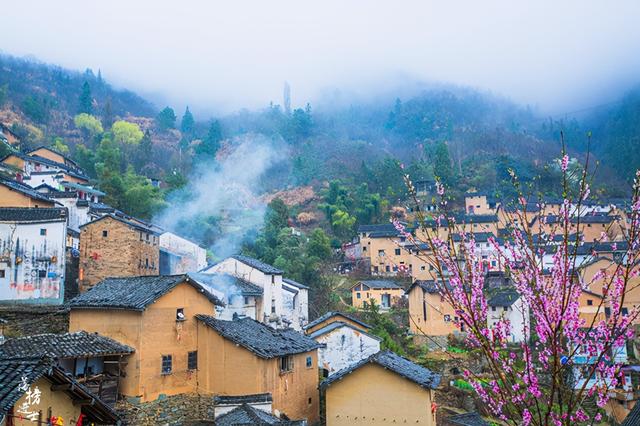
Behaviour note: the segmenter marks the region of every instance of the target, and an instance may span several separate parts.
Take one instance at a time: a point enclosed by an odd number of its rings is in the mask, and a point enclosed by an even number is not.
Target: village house
[[[393,281],[387,280],[364,280],[358,282],[351,287],[352,299],[352,306],[356,308],[363,308],[365,304],[374,304],[378,306],[382,309],[388,309],[395,305],[399,299],[403,297],[404,293],[404,288]]]
[[[400,235],[398,231],[392,223],[387,224],[361,225],[358,227],[358,231],[362,256],[370,259],[371,274],[381,276],[407,276],[411,274],[413,256],[404,247],[407,243],[405,236]]]
[[[121,276],[159,275],[159,248],[158,233],[150,227],[132,219],[128,219],[112,214],[108,214],[97,219],[80,226],[81,231],[80,244],[79,285],[81,292],[86,290],[107,277]]]
[[[363,332],[368,332],[371,330],[371,326],[363,322],[351,315],[341,312],[334,312],[330,311],[307,324],[304,328],[305,334],[310,334],[327,326],[334,322],[340,322],[345,323]]]
[[[162,230],[159,237],[159,247],[160,251],[159,270],[161,275],[178,274],[200,271],[207,266],[207,255],[206,250],[195,243],[168,231]]]
[[[243,280],[261,288],[263,292],[261,305],[259,308],[257,320],[275,327],[291,327],[299,331],[308,321],[308,288],[292,280],[284,281],[283,271],[256,259],[240,255],[234,255],[219,262],[201,271],[205,274],[227,274]]]
[[[436,424],[435,415],[433,408],[434,390],[440,382],[441,376],[389,351],[381,351],[357,363],[330,376],[321,383],[320,388],[325,396],[325,418],[327,426],[360,424],[365,425],[404,424],[416,424],[432,426]]]
[[[19,170],[16,174],[16,179],[23,181],[30,186],[35,188],[43,183],[54,184],[61,181],[80,183],[85,185],[89,183],[89,178],[83,170],[75,166],[70,166],[64,163],[34,154],[27,155],[22,153],[14,152],[4,157],[0,162]]]
[[[501,245],[501,241],[495,237],[497,236],[490,232],[473,232],[475,233],[465,234],[464,238],[458,233],[452,234],[451,237],[455,251],[455,253],[461,253],[461,245],[463,242],[466,248],[473,238],[474,243],[474,257],[482,262],[484,271],[499,271],[503,269],[499,251],[491,241],[492,238],[497,244]]]
[[[506,337],[509,343],[517,343],[525,341],[524,328],[529,329],[530,320],[529,319],[529,309],[524,299],[513,289],[502,289],[487,298],[487,304],[488,308],[487,317],[487,321],[489,329],[493,329],[498,322],[506,320],[510,325],[510,335]]]
[[[319,414],[317,349],[320,345],[312,339],[292,329],[275,329],[249,318],[243,318],[230,321],[220,320],[208,315],[197,315],[198,324],[197,335],[201,360],[198,373],[198,382],[200,391],[218,395],[240,395],[262,393],[270,393],[273,397],[273,409],[277,417],[285,416],[292,419],[304,419],[311,423],[317,420]]]
[[[0,301],[6,303],[38,303],[59,304],[63,303],[66,264],[67,210],[63,208],[28,208],[0,207]]]
[[[0,207],[20,207],[43,208],[48,208],[55,207],[56,205],[55,201],[40,193],[29,186],[15,180],[5,179],[0,177]]]
[[[195,273],[189,273],[188,275],[195,279],[203,285],[224,303],[225,307],[219,307],[217,311],[217,318],[225,320],[230,320],[236,317],[246,317],[257,320],[262,319],[263,289],[242,279],[227,274],[217,273],[213,274]]]
[[[625,224],[623,219],[617,215],[611,215],[600,213],[581,216],[574,216],[570,218],[569,229],[569,233],[579,233],[585,243],[613,241],[619,240],[623,237]],[[560,216],[551,215],[545,216],[537,216],[532,219],[529,225],[531,229],[532,233],[545,235],[558,234],[563,234],[563,225]]]
[[[4,123],[0,123],[0,141],[3,141],[13,148],[18,148],[20,144],[20,139],[18,135],[12,131],[10,127]]]
[[[458,324],[459,319],[453,308],[444,298],[440,293],[439,289],[440,283],[433,280],[416,280],[410,287],[406,293],[408,297],[409,311],[409,332],[420,340],[419,336],[426,336],[435,337],[440,336],[444,337],[456,333],[461,330]],[[445,345],[444,340],[441,344]]]
[[[322,372],[323,377],[327,377],[364,359],[375,353],[380,352],[380,343],[382,339],[374,335],[363,331],[361,327],[354,326],[350,322],[334,321],[306,335],[318,342],[321,346],[318,352],[318,365]]]
[[[36,424],[76,424],[81,417],[85,423],[94,423],[104,425],[113,425],[120,424],[120,419],[116,412],[88,389],[46,358],[13,358],[0,358],[0,426],[26,426]]]
[[[7,358],[40,358],[45,356],[51,358],[53,363],[82,384],[105,403],[111,406],[115,406],[120,382],[129,355],[134,352],[133,348],[122,344],[110,338],[95,333],[79,332],[59,334],[42,334],[10,339],[0,346],[0,359]]]
[[[490,426],[490,424],[481,417],[478,412],[473,412],[469,413],[465,413],[452,415],[447,416],[442,419],[442,426]],[[440,420],[440,413],[438,417]]]
[[[68,209],[68,227],[75,231],[79,231],[79,227],[84,224],[94,219],[90,214],[90,209],[93,204],[99,203],[99,198],[105,195],[105,194],[90,187],[85,187],[83,191],[72,189],[58,188],[43,183],[34,189],[44,195],[58,204]],[[75,188],[80,185],[74,184]]]
[[[235,396],[218,396],[214,397],[214,418],[216,426],[229,426],[250,425],[254,424],[258,425],[307,426],[306,420],[286,420],[278,418],[272,414],[272,398],[270,394],[265,394]]]
[[[485,193],[474,192],[465,193],[465,210],[468,215],[495,215],[500,204],[495,197]]]
[[[132,347],[135,351],[129,358],[119,392],[126,397],[147,401],[155,400],[161,394],[172,395],[197,391],[199,357],[196,314],[215,315],[215,308],[223,303],[198,282],[186,275],[169,276],[147,276],[116,278],[108,278],[70,301],[69,328],[70,332],[83,331],[103,335],[123,344]]]

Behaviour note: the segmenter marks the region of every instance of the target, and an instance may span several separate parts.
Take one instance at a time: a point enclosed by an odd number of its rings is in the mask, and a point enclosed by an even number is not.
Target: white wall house
[[[369,356],[380,351],[381,338],[367,333],[351,325],[341,321],[335,321],[307,335],[325,346],[318,350],[318,362],[319,368],[323,369],[323,373],[326,377],[352,365]]]
[[[173,233],[166,231],[161,234],[159,240],[159,245],[161,252],[161,274],[181,274],[191,272],[196,272],[206,267],[207,263],[206,258],[206,250],[194,243]]]
[[[283,271],[258,260],[246,256],[234,255],[200,272],[207,274],[218,273],[227,274],[241,279],[261,288],[263,292],[262,297],[262,305],[258,310],[258,316],[256,320],[277,328],[291,327],[299,330],[306,324],[308,317],[308,291],[306,287],[291,280],[285,283],[282,276]],[[296,294],[294,289],[298,290]]]
[[[511,333],[508,337],[508,342],[513,343],[522,342],[525,338],[524,331],[525,325],[529,329],[529,310],[524,300],[516,291],[512,290],[501,290],[487,301],[488,308],[487,319],[489,328],[492,330],[501,319],[509,320]]]
[[[255,320],[259,320],[261,313],[263,294],[262,288],[238,278],[227,274],[219,273],[188,273],[188,275],[206,288],[225,303],[224,307],[216,306],[217,319],[232,320],[235,316],[248,317]]]
[[[63,208],[9,208],[0,208],[0,301],[5,302],[49,303],[54,304],[62,304],[64,295],[65,255],[67,232],[67,211]]]

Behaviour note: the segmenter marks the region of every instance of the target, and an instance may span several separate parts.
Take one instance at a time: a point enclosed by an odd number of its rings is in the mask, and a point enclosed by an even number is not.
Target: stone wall
[[[108,217],[82,226],[80,239],[79,286],[80,291],[85,291],[107,277],[153,275],[159,275],[159,236],[143,232],[117,220]]]
[[[18,337],[37,334],[50,333],[63,333],[68,331],[69,317],[69,311],[59,306],[35,305],[0,305],[0,318],[6,320],[5,329],[4,333],[6,337]]]
[[[118,413],[122,417],[124,425],[138,425],[142,426],[161,425],[186,425],[198,422],[213,421],[214,417],[214,404],[213,396],[207,396],[195,394],[181,394],[170,396],[162,396],[154,401],[143,403],[138,403],[132,400],[119,402],[116,408]]]

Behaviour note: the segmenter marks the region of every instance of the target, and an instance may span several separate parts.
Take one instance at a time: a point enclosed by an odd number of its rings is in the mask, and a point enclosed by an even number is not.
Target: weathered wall
[[[347,326],[343,326],[315,338],[317,342],[325,344],[327,347],[319,349],[319,364],[320,368],[326,369],[330,375],[344,368],[348,367],[369,356],[380,351],[380,340],[369,335],[353,329]]]
[[[80,290],[84,291],[96,284],[107,277],[153,275],[159,275],[159,256],[158,237],[146,234],[140,231],[109,217],[90,223],[82,227],[80,241]],[[107,231],[107,237],[103,236],[103,231]]]
[[[403,288],[389,288],[385,289],[375,288],[368,288],[365,284],[361,284],[352,288],[352,306],[358,308],[362,308],[365,302],[369,303],[373,300],[378,307],[382,307],[382,296],[386,294],[390,294],[390,302],[392,306],[397,300],[403,296],[404,292]],[[362,290],[359,291],[360,286],[362,286]]]
[[[4,277],[0,276],[0,300],[8,302],[27,301],[31,302],[57,304],[62,303],[65,272],[66,252],[66,219],[55,222],[31,223],[26,224],[14,223],[0,223],[0,270],[4,270]]]
[[[249,351],[222,337],[201,322],[198,326],[199,351],[201,355],[198,374],[199,391],[211,394],[232,395],[271,393],[273,398],[273,408],[293,419],[308,419],[311,423],[318,418],[319,405],[317,359],[316,351],[295,355],[293,372],[280,373],[279,358],[271,359],[260,358]],[[306,359],[309,355],[312,359],[311,367],[306,367]]]
[[[178,274],[190,272],[196,272],[207,266],[206,255],[206,250],[196,244],[170,232],[165,232],[159,236],[159,247],[162,249],[178,256],[180,260],[177,264],[171,265],[171,269],[167,274]]]
[[[40,148],[28,154],[31,156],[37,156],[41,157],[60,163],[65,164],[65,158],[61,155],[50,150],[45,148]]]
[[[421,287],[416,285],[411,291],[408,296],[409,304],[409,329],[412,334],[434,336],[446,336],[458,330],[454,322],[456,315],[452,306],[448,303],[438,294],[432,294],[424,291]]]
[[[360,368],[338,381],[329,386],[326,390],[326,426],[359,424],[364,425],[407,424],[415,424],[431,426],[435,424],[434,416],[431,411],[432,392],[377,365],[370,363]]]

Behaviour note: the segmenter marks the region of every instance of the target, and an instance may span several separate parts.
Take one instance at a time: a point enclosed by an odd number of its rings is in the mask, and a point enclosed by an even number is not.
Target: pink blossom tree
[[[569,158],[563,148],[561,161],[563,200],[552,216],[546,204],[537,201],[531,206],[515,173],[509,171],[520,198],[511,209],[502,209],[501,227],[507,236],[489,239],[502,270],[507,273],[527,309],[522,311],[522,321],[514,325],[504,318],[488,325],[488,299],[483,260],[477,252],[473,233],[466,232],[450,210],[445,187],[437,179],[438,213],[429,219],[420,209],[415,189],[407,174],[405,181],[414,201],[421,232],[414,237],[400,222],[394,222],[398,231],[413,243],[427,247],[418,255],[435,269],[440,294],[455,310],[458,318],[457,325],[466,332],[466,343],[480,352],[487,365],[484,374],[464,373],[479,397],[497,418],[514,425],[562,425],[593,424],[601,421],[612,391],[624,380],[622,365],[616,362],[615,353],[632,337],[639,310],[629,297],[639,285],[640,171],[634,179],[629,214],[615,211],[618,215],[596,241],[588,243],[581,239],[590,193],[589,157],[580,170],[568,170]],[[620,255],[610,259],[610,266],[584,280],[578,272],[585,262],[599,254],[594,251],[590,256],[579,255],[585,244],[593,248],[608,244],[609,250]],[[579,299],[586,292],[600,294],[599,302],[585,316]],[[525,337],[519,344],[509,343],[509,336],[516,332]],[[589,362],[581,362],[582,375],[578,381],[574,374],[580,356]],[[612,226],[620,230],[611,242]],[[427,221],[435,221],[438,226],[427,226]],[[542,258],[551,259],[545,266]]]

